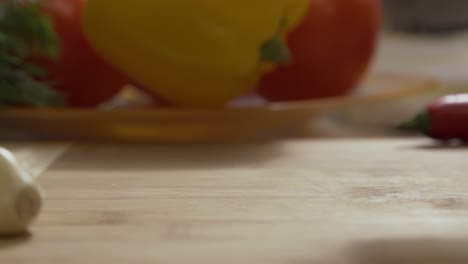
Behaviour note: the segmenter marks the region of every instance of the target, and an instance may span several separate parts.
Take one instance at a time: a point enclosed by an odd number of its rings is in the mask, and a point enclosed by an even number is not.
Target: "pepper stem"
[[[261,60],[264,61],[273,62],[279,64],[286,64],[290,62],[291,58],[291,54],[289,49],[287,45],[281,37],[277,35],[265,42],[261,48]]]
[[[408,131],[415,131],[420,132],[426,134],[430,133],[430,129],[431,123],[432,120],[430,115],[429,112],[425,111],[425,112],[419,114],[414,118],[397,126],[397,129]]]

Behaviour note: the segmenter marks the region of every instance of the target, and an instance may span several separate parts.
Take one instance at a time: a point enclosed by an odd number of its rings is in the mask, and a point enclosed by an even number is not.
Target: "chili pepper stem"
[[[411,131],[417,130],[418,127],[415,121],[413,120],[409,120],[411,121],[408,121],[399,125],[396,127],[398,130]]]
[[[429,113],[428,112],[419,113],[416,117],[411,120],[407,122],[405,122],[397,126],[397,129],[407,131],[417,131],[425,134],[429,134],[430,130],[431,122],[431,117]]]

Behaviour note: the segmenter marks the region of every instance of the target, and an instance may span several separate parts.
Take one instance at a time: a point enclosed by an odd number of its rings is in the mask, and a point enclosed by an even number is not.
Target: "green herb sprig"
[[[28,0],[4,0],[0,2],[0,106],[34,106],[39,107],[64,106],[64,98],[62,94],[53,90],[49,84],[40,80],[47,76],[45,68],[38,64],[29,61],[31,57],[41,57],[50,59],[54,59],[58,55],[59,49],[58,37],[53,29],[52,23],[47,15],[41,11],[41,5],[40,1]]]

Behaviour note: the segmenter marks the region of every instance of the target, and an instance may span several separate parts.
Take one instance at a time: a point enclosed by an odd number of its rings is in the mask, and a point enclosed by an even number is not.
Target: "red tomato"
[[[311,0],[308,12],[303,22],[288,35],[288,42],[293,56],[292,61],[289,65],[281,66],[276,70],[262,79],[259,88],[260,94],[273,101],[282,101],[312,99],[339,96],[349,93],[365,74],[375,50],[381,23],[381,3],[377,0]]]
[[[56,83],[56,89],[64,93],[70,106],[83,107],[94,107],[106,101],[119,92],[128,81],[125,75],[119,72],[112,66],[98,55],[88,42],[82,30],[81,21],[81,16],[86,0],[46,0],[44,3],[45,12],[51,16],[56,31],[60,38],[61,52],[57,62],[44,62],[50,74],[50,79]]]

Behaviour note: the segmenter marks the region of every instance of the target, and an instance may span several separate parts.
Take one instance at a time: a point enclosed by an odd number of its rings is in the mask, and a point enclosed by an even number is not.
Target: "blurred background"
[[[384,0],[385,16],[385,24],[388,29],[421,34],[443,34],[456,33],[468,29],[468,14],[466,11],[468,8],[468,1],[464,0],[452,0],[448,1],[440,0]]]
[[[463,0],[384,0],[384,29],[378,54],[377,63],[381,70],[403,71],[433,75],[445,81],[459,81],[464,84],[468,75],[466,70],[468,50],[467,40],[468,26],[468,0]]]

